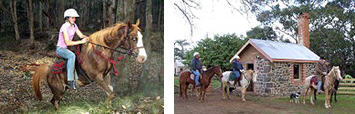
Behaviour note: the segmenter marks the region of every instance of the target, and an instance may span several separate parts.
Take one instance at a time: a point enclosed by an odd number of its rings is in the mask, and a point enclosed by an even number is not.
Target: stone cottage
[[[273,41],[250,39],[235,55],[240,56],[242,64],[245,69],[256,69],[259,71],[257,81],[256,83],[252,84],[252,91],[258,95],[275,96],[286,96],[297,91],[301,91],[303,82],[305,78],[315,73],[315,65],[319,60],[319,56],[314,53],[306,47],[302,45],[298,44],[289,43],[285,43]]]

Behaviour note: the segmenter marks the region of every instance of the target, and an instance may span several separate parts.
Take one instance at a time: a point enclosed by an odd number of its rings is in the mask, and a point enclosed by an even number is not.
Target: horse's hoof
[[[246,100],[244,99],[241,101],[246,102]]]

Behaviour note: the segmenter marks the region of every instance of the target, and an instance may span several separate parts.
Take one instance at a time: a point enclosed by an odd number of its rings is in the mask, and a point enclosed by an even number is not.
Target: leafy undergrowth
[[[52,105],[48,103],[43,107],[47,109],[37,109],[33,111],[29,112],[30,113],[71,113],[75,114],[84,113],[84,114],[89,113],[100,113],[98,114],[107,113],[152,113],[156,114],[163,113],[164,107],[163,105],[164,99],[159,96],[155,97],[145,97],[141,94],[137,95],[121,97],[119,99],[118,97],[113,100],[112,105],[113,106],[108,106],[104,100],[98,102],[81,100],[73,102],[66,101],[62,101],[60,107],[59,106],[60,109],[56,111],[52,106]]]

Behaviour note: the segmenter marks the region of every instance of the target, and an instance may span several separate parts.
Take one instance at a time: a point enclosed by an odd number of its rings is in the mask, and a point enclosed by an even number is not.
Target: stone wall
[[[257,94],[264,96],[287,96],[294,92],[301,91],[303,82],[306,76],[309,76],[314,73],[314,69],[315,67],[314,63],[301,63],[302,67],[302,73],[301,80],[293,80],[293,75],[290,74],[293,73],[293,63],[285,62],[275,62],[271,63],[269,60],[262,58],[258,58],[256,64],[257,64],[257,68],[259,72],[256,84],[255,82],[254,85],[254,92]]]

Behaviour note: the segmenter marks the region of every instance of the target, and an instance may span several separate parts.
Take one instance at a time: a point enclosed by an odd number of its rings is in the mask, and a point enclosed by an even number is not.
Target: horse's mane
[[[213,69],[217,67],[218,66],[214,66],[209,68],[205,71],[205,73],[209,73],[213,71]]]
[[[117,36],[119,31],[118,30],[122,27],[127,25],[123,23],[118,23],[114,25],[98,31],[94,33],[89,36],[90,38],[90,42],[101,45],[108,47],[106,43],[105,44],[105,39],[110,39],[117,38]],[[88,51],[91,50],[91,46],[88,46]],[[93,44],[88,44],[91,45]]]

